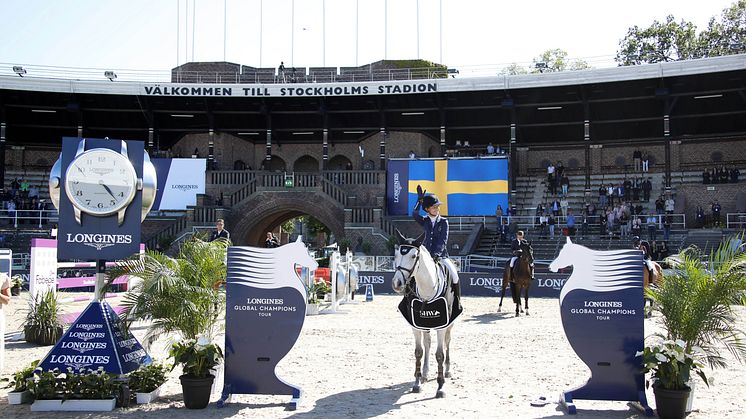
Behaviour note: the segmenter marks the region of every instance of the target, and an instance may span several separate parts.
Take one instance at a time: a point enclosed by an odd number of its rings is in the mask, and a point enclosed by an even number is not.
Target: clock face
[[[85,152],[76,157],[71,163],[66,172],[65,179],[65,185],[66,193],[71,203],[82,211],[97,216],[106,216],[116,213],[129,204],[135,196],[137,184],[137,177],[133,166],[129,160],[123,155],[108,149],[94,149]]]

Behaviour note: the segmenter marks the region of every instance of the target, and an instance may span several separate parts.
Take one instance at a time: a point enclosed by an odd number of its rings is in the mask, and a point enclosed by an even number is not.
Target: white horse
[[[415,296],[424,302],[429,302],[444,293],[447,310],[451,310],[455,297],[454,293],[451,287],[452,280],[447,275],[448,268],[436,264],[426,248],[422,244],[422,236],[416,239],[405,239],[397,229],[396,233],[400,244],[395,247],[394,263],[396,271],[392,279],[392,288],[396,293]],[[450,352],[449,348],[451,336],[452,323],[444,327],[437,329],[437,340],[436,359],[438,364],[437,387],[436,398],[446,397],[443,388],[446,378],[450,378]],[[412,389],[414,393],[420,392],[420,384],[427,381],[430,344],[430,330],[424,330],[412,327],[415,340],[415,382]]]

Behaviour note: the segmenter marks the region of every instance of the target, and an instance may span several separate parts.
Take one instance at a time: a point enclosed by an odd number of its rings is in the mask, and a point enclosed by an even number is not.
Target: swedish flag
[[[409,162],[408,197],[410,203],[409,208],[413,207],[417,199],[416,190],[417,185],[421,185],[427,192],[436,194],[442,202],[441,209],[441,215],[462,216],[494,215],[497,205],[501,205],[507,213],[508,193],[508,164],[506,159],[470,159],[468,160],[422,160]]]

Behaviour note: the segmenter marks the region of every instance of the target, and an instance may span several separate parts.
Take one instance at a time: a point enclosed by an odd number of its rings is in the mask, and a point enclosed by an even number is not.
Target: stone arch
[[[229,218],[229,229],[233,243],[239,245],[262,246],[266,232],[274,229],[288,219],[306,214],[314,217],[328,227],[338,240],[344,236],[344,210],[337,202],[320,192],[290,192],[267,191],[254,194],[252,197],[233,209]]]
[[[317,159],[309,155],[303,155],[296,160],[293,166],[293,171],[298,172],[319,172],[319,163]]]
[[[348,164],[352,165],[351,160],[347,157],[341,154],[335,156],[330,159],[327,166],[328,170],[343,170],[347,168]]]
[[[286,164],[284,160],[280,157],[272,154],[271,159],[268,163],[266,159],[262,161],[262,167],[264,170],[275,171],[279,171],[281,172],[286,171]]]

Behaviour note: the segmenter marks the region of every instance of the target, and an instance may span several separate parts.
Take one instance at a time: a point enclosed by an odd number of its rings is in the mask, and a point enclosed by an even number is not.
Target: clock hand
[[[102,183],[101,185],[105,188],[108,193],[115,199],[116,199],[116,197],[113,193],[111,189],[105,184]]]

